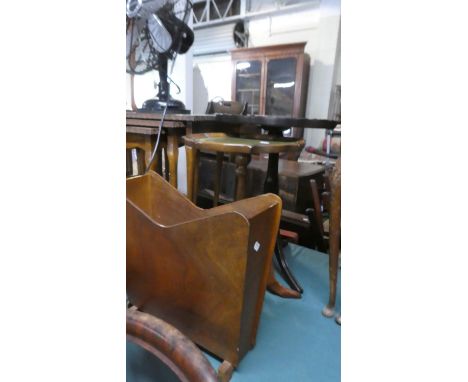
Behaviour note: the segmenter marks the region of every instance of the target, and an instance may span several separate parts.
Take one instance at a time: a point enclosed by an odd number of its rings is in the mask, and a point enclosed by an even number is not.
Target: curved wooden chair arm
[[[127,310],[126,325],[127,338],[131,341],[144,348],[166,364],[178,377],[181,381],[194,382],[218,382],[218,377],[215,371],[198,347],[178,330],[164,321],[157,318],[149,314],[130,309]]]

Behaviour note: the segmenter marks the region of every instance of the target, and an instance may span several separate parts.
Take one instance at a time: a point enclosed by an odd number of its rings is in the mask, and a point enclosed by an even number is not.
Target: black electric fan
[[[127,73],[138,75],[154,70],[158,70],[159,74],[158,92],[155,98],[144,102],[140,111],[176,113],[189,113],[182,102],[174,99],[170,95],[170,88],[169,81],[172,81],[168,75],[168,60],[172,61],[171,71],[177,55],[186,53],[194,42],[194,33],[187,24],[192,7],[191,1],[185,0],[126,0],[127,23],[126,28],[126,59]]]

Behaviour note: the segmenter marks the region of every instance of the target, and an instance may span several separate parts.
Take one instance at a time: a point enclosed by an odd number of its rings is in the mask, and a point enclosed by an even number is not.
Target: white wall
[[[306,108],[306,118],[327,118],[331,92],[335,76],[335,60],[337,56],[337,48],[340,20],[340,0],[323,0],[319,2],[311,2],[310,8],[288,12],[288,13],[254,18],[249,21],[249,46],[254,47],[306,41],[305,52],[309,54],[311,61],[309,84]],[[216,96],[220,96],[226,99],[231,99],[231,82],[232,70],[229,54],[213,57],[206,56],[193,58],[194,70],[194,112],[203,113],[209,100]],[[305,137],[308,145],[318,146],[325,132],[319,130],[305,130]],[[263,8],[261,2],[253,3],[252,11],[262,11],[272,4],[267,4]]]
[[[314,59],[310,73],[306,117],[313,118],[327,118],[329,109],[331,91],[332,91],[337,53],[337,47],[340,28],[340,0],[322,0],[320,4],[319,14],[319,22],[317,32],[317,40],[313,47],[311,55]],[[323,131],[307,129],[305,132],[305,138],[308,144],[314,146],[318,146],[324,135]]]
[[[225,100],[231,100],[231,85],[232,71],[231,58],[229,54],[224,55],[193,57],[193,99],[194,105],[193,110],[194,114],[202,114],[206,111],[207,103],[215,97],[220,97]]]

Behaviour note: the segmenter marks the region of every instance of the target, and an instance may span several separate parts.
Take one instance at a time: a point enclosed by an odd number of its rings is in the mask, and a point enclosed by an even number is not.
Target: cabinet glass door
[[[240,61],[236,63],[236,101],[243,102],[243,103],[248,102],[248,107],[247,114],[259,114],[260,104],[261,76],[261,71],[262,65],[261,61]]]
[[[296,75],[296,68],[297,60],[293,57],[287,57],[289,58],[273,59],[268,61],[267,66],[265,113],[267,115],[288,116],[292,116],[293,112]]]

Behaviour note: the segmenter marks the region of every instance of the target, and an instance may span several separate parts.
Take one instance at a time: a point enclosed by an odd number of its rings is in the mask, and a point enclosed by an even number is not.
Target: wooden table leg
[[[160,141],[158,149],[159,150],[155,153],[155,157],[149,169],[153,171],[157,172],[161,174],[161,172],[158,172],[158,169],[161,164],[160,157],[161,152],[164,145],[164,144],[161,139]],[[147,161],[146,162],[146,166],[150,165],[151,156],[153,152],[154,148],[156,144],[157,136],[154,136],[154,135],[149,137],[147,141],[148,143],[148,149],[144,152],[148,151]]]
[[[142,159],[143,157],[145,161],[138,160],[138,174],[141,175],[145,172],[146,168],[149,164],[156,137],[154,136],[134,134],[135,133],[126,133],[126,148],[131,150],[135,149],[139,149],[137,156]]]
[[[267,171],[263,189],[265,193],[273,193],[277,195],[279,194],[278,168],[279,166],[279,154],[274,153],[270,153],[268,158]]]
[[[195,203],[196,203],[196,198],[198,185],[198,181],[196,179],[198,173],[197,169],[198,165],[198,150],[186,145],[185,147],[186,151],[187,169],[187,195],[188,199]]]
[[[167,150],[169,173],[169,182],[173,187],[177,188],[177,175],[178,153],[178,143],[179,139],[178,135],[174,134],[168,133],[167,138]]]
[[[294,276],[288,265],[282,248],[282,244],[281,239],[278,232],[278,234],[275,246],[275,256],[283,278],[288,284],[291,288],[299,293],[303,293],[303,289],[298,282]]]
[[[341,218],[341,173],[340,158],[336,163],[335,168],[332,173],[331,179],[330,220],[329,247],[329,301],[321,313],[327,317],[332,317],[334,313],[336,298],[337,277],[340,248]]]
[[[276,279],[274,273],[273,266],[273,262],[270,268],[270,270],[268,279],[267,284],[267,290],[271,293],[279,296],[285,298],[301,298],[301,294],[298,292],[294,290],[285,287],[280,284]]]
[[[290,297],[298,298],[303,291],[303,290],[291,272],[287,263],[282,249],[280,236],[278,235],[277,241],[275,247],[275,256],[279,267],[284,279],[293,290],[289,290],[286,292],[283,290],[278,290],[278,286],[276,284],[280,285],[273,277],[272,284],[268,283],[268,290],[283,297],[292,298]],[[270,192],[279,195],[278,169],[279,159],[279,154],[270,153],[269,155],[267,172],[264,187],[264,192],[266,193]],[[283,294],[277,293],[278,291]]]

